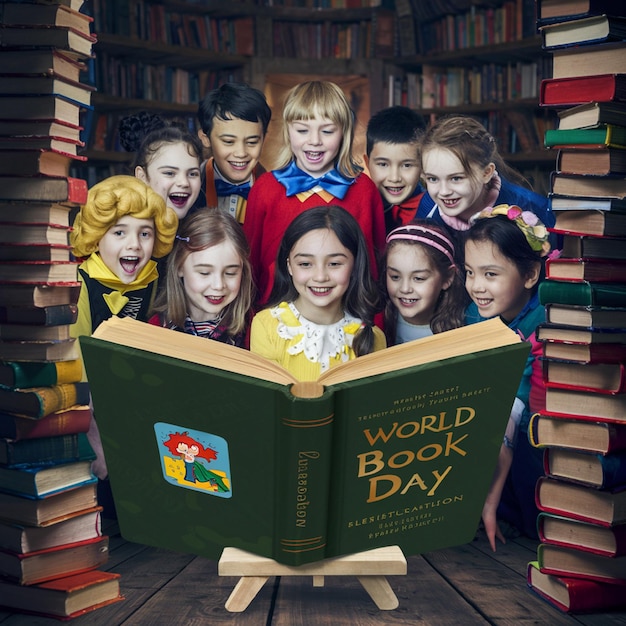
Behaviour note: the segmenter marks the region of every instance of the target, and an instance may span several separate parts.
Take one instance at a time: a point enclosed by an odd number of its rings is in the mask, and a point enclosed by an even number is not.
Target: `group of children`
[[[333,365],[393,345],[497,316],[530,342],[544,314],[536,295],[549,245],[547,226],[554,225],[545,199],[519,185],[499,155],[493,137],[474,119],[461,116],[443,118],[426,129],[423,118],[406,107],[390,107],[373,116],[367,126],[366,172],[352,156],[355,116],[342,90],[330,81],[308,81],[291,88],[283,106],[284,142],[275,170],[264,172],[259,161],[271,114],[262,92],[243,84],[226,84],[210,92],[199,105],[199,135],[146,113],[121,120],[121,144],[135,153],[134,176],[112,176],[93,187],[75,222],[71,240],[83,284],[74,336],[90,334],[102,320],[113,315],[130,316],[165,327],[250,349],[282,365],[301,380],[313,380]],[[541,472],[537,454],[524,442],[530,412],[542,407],[541,386],[534,349],[509,420],[493,482],[482,517],[493,549],[500,533],[495,514],[534,536],[534,501],[527,488]],[[203,146],[211,149],[211,158],[203,161]]]

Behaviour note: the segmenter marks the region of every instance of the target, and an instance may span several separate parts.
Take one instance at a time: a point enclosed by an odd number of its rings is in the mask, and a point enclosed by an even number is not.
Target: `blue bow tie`
[[[345,196],[349,187],[353,183],[355,179],[345,177],[335,168],[331,170],[318,179],[299,169],[293,160],[289,165],[282,169],[273,172],[276,179],[285,187],[287,196],[293,196],[299,193],[308,191],[319,185],[323,189],[339,199],[343,199]]]
[[[220,197],[234,195],[240,196],[247,200],[251,185],[249,181],[241,184],[232,184],[224,180],[215,178],[215,182],[214,180],[217,196]]]

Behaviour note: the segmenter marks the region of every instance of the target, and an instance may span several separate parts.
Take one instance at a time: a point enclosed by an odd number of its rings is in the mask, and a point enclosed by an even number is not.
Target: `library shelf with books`
[[[539,81],[551,74],[551,59],[542,48],[540,36],[536,33],[534,2],[518,1],[491,3],[486,7],[477,6],[472,2],[455,2],[455,12],[440,3],[398,2],[396,8],[398,23],[412,21],[403,38],[403,30],[399,27],[400,56],[384,68],[388,105],[405,104],[431,119],[448,114],[470,115],[477,118],[496,139],[499,150],[509,164],[523,173],[537,192],[547,192],[551,158],[542,145],[545,129],[554,128],[556,121],[556,113],[539,107]]]

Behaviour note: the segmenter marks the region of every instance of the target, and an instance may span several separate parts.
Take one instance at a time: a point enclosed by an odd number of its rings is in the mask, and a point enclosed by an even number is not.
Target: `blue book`
[[[601,489],[611,489],[626,487],[626,454],[623,450],[605,455],[589,453],[576,450],[548,447],[544,453],[544,470],[547,476],[587,485]]]

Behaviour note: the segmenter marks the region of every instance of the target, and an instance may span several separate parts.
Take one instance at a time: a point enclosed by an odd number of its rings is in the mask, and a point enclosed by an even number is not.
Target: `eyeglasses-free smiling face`
[[[113,226],[109,228],[98,244],[98,251],[105,265],[125,284],[133,282],[151,258],[155,241],[154,219],[139,219],[128,215],[123,217]]]
[[[418,186],[421,172],[420,162],[418,158],[416,143],[395,144],[384,142],[376,142],[372,148],[368,161],[368,167],[371,178],[378,188],[385,201],[392,205],[399,205],[411,197]]]
[[[422,246],[413,244],[395,243],[387,255],[386,287],[389,298],[400,314],[408,323],[416,325],[426,325],[430,323],[436,308],[439,297],[442,291],[450,286],[454,275],[443,276],[438,270]]]
[[[539,265],[536,271],[526,277],[522,276],[515,264],[501,253],[497,246],[490,241],[475,241],[471,240],[466,242],[465,249],[465,280],[466,290],[477,307],[480,315],[486,318],[501,316],[506,322],[510,322],[519,314],[530,299],[533,288],[539,277]]]
[[[260,158],[264,139],[262,122],[251,122],[237,118],[225,120],[214,118],[213,127],[209,136],[200,130],[199,136],[204,146],[211,149],[215,164],[225,179],[234,184],[239,184],[249,180]]]
[[[315,178],[319,178],[332,169],[340,149],[343,136],[341,128],[330,120],[316,116],[307,120],[297,120],[288,124],[288,130],[290,145],[298,167]]]
[[[332,324],[341,320],[344,314],[343,307],[343,297],[348,288],[354,264],[353,254],[342,244],[335,233],[328,229],[317,229],[309,232],[300,238],[293,247],[288,257],[287,266],[298,296],[294,303],[299,312],[308,320],[318,324]]]
[[[135,175],[145,182],[165,200],[167,205],[175,211],[179,219],[184,218],[198,197],[201,185],[200,170],[200,164],[197,158],[190,153],[187,145],[183,142],[164,144],[155,154],[145,170],[141,167],[136,168]]]
[[[226,240],[218,244],[199,251],[191,252],[186,258],[178,274],[182,279],[187,301],[187,312],[193,322],[207,321],[216,319],[228,304],[236,299],[240,290],[243,268],[243,262],[232,243]]]
[[[485,208],[484,204],[487,191],[486,186],[493,176],[496,168],[492,162],[483,170],[476,166],[470,175],[464,168],[458,157],[451,150],[440,148],[430,148],[422,154],[422,176],[426,183],[428,193],[445,215],[457,218],[467,222],[473,214]]]

